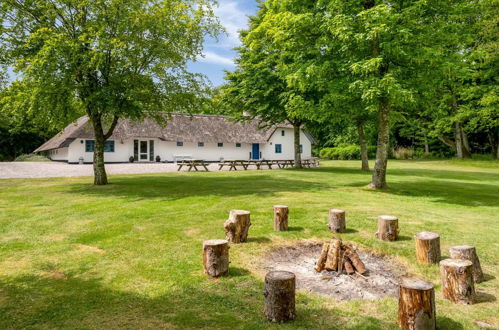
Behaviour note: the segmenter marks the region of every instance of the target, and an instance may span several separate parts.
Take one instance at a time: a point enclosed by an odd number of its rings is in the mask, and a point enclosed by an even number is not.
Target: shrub
[[[158,154],[156,157],[156,162],[160,162],[161,160],[161,158]]]
[[[129,162],[132,163],[136,160],[135,159],[134,156],[130,156],[129,158]]]
[[[22,162],[38,162],[51,161],[46,156],[37,154],[23,154],[19,156],[13,161]]]
[[[329,148],[324,148],[319,152],[320,157],[324,159],[341,160],[359,160],[361,155],[361,151],[359,146],[355,145],[345,145],[337,147]],[[376,147],[368,146],[368,156],[372,158],[375,154]]]
[[[411,148],[399,147],[393,151],[393,156],[395,159],[402,160],[413,159],[415,154],[415,150]]]

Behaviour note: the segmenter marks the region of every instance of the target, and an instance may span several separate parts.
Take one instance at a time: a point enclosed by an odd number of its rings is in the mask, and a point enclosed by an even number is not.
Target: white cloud
[[[227,35],[226,37],[222,37],[219,42],[221,47],[232,48],[240,45],[239,34],[239,30],[247,28],[248,20],[247,13],[241,9],[240,9],[237,1],[232,1],[228,0],[226,1],[220,0],[218,6],[214,8],[215,15],[220,19],[221,25],[225,28]]]
[[[234,60],[231,58],[222,56],[213,52],[209,51],[204,51],[203,53],[203,57],[198,58],[199,63],[200,62],[209,63],[221,65],[231,66],[235,66]]]

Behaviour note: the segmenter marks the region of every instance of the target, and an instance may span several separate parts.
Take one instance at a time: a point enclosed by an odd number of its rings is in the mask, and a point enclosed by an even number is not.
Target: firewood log
[[[324,243],[322,249],[321,254],[314,268],[317,272],[322,272],[320,271],[324,270],[325,264],[327,257],[329,249],[329,243]]]
[[[350,259],[350,260],[355,270],[361,274],[363,274],[367,271],[364,264],[358,255],[350,244],[344,244],[346,256]]]
[[[339,259],[341,246],[342,244],[341,239],[339,238],[334,237],[331,241],[329,248],[325,265],[325,268],[328,270],[333,271],[337,270],[338,266]]]
[[[348,258],[345,258],[344,265],[345,271],[346,269],[347,274],[351,275],[352,274],[355,272],[351,263]]]

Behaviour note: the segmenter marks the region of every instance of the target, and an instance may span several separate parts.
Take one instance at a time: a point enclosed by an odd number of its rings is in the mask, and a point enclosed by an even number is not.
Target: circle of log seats
[[[428,232],[420,232],[415,235],[416,253],[416,258],[418,262],[425,264],[438,264],[440,260],[441,255],[440,246],[440,238],[439,234],[432,232]]]
[[[265,301],[265,306],[264,311],[266,318],[273,322],[283,322],[295,319],[295,294],[296,280],[295,276],[292,272],[282,271],[270,271],[265,277],[265,289],[264,293]]]
[[[475,292],[473,276],[473,265],[471,261],[462,259],[445,259],[440,262],[440,273],[442,284],[442,291],[444,298],[445,298],[455,303],[466,304],[473,304],[475,299]]]
[[[273,205],[274,213],[274,230],[277,231],[287,231],[288,229],[288,217],[289,211],[288,206],[282,205],[275,205],[274,207]]]
[[[331,233],[345,233],[346,231],[346,223],[345,212],[344,210],[336,209],[330,209],[329,212],[329,220],[328,227]]]
[[[207,240],[203,242],[203,262],[205,273],[206,274],[213,277],[217,277],[227,275],[229,270],[229,246],[227,240],[217,239]]]
[[[397,240],[399,231],[398,224],[398,218],[394,216],[383,215],[378,217],[378,230],[375,235],[377,239],[385,241],[393,241]]]
[[[466,245],[456,245],[458,246],[453,246],[449,248],[450,258],[455,259],[462,259],[471,261],[473,265],[473,275],[475,283],[479,283],[483,281],[483,274],[478,256],[477,255],[476,250],[474,246]]]
[[[398,318],[399,325],[402,329],[417,330],[434,330],[436,327],[435,296],[433,284],[416,278],[403,278],[400,284]]]
[[[250,212],[245,210],[231,210],[229,214],[228,220],[224,222],[224,227],[226,234],[226,238],[229,242],[236,243],[242,243],[247,241],[248,233],[250,225],[251,227],[250,216]]]

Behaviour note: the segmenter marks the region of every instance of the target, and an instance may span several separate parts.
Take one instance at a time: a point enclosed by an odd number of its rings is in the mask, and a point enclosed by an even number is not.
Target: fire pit
[[[323,250],[323,244],[302,243],[297,245],[281,247],[274,249],[268,253],[263,266],[268,271],[274,270],[289,271],[295,273],[297,289],[306,290],[320,295],[338,300],[371,299],[379,299],[385,297],[397,297],[400,278],[406,273],[404,268],[391,260],[351,246],[367,270],[362,274],[355,270],[349,275],[344,268],[340,272],[325,269],[317,272],[315,268]]]

